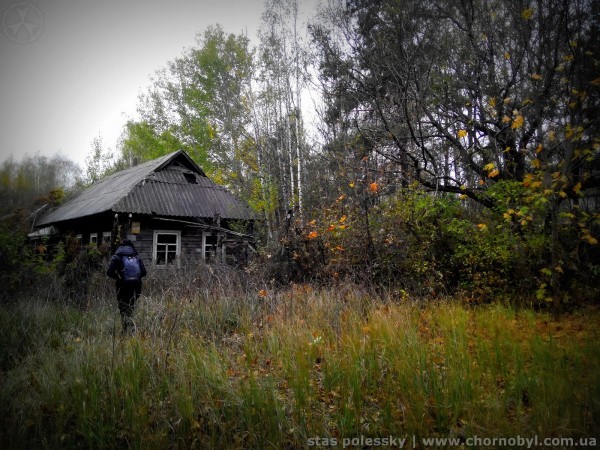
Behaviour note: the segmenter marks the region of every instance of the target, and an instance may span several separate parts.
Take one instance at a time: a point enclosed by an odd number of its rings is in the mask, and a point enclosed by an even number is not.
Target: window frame
[[[176,235],[176,248],[175,261],[174,266],[179,267],[180,260],[181,244],[181,231],[177,230],[153,230],[152,256],[153,265],[159,268],[166,268],[173,265],[166,262],[163,264],[158,264],[157,260],[158,248],[157,250],[158,242],[158,235]]]
[[[206,232],[206,231],[202,233],[202,260],[205,262],[210,262],[212,258],[207,259],[207,241],[206,243],[208,237],[213,237],[216,239],[216,243],[214,245],[215,252],[214,253],[214,260],[219,262],[223,261],[224,251],[224,246],[221,248],[219,248],[219,235],[217,234],[213,236],[213,232]],[[211,244],[210,247],[214,247]]]
[[[90,233],[89,239],[89,243],[90,245],[93,244],[98,245],[98,233]]]

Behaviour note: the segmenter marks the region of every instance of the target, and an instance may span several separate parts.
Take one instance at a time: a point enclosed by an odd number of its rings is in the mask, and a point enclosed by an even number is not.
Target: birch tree
[[[255,127],[262,143],[261,150],[261,162],[269,167],[268,174],[260,176],[267,187],[277,186],[278,204],[274,219],[277,225],[284,223],[288,214],[296,215],[301,221],[303,214],[305,183],[304,169],[307,152],[302,106],[302,95],[305,88],[305,78],[306,54],[300,33],[301,29],[298,0],[267,0],[259,34],[259,67],[256,81],[255,116]]]

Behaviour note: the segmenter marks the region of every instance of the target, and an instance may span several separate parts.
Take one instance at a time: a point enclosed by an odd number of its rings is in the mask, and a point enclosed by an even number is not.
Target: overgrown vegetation
[[[556,319],[544,313],[502,305],[470,307],[454,302],[423,303],[390,294],[379,298],[357,286],[341,285],[334,289],[315,289],[307,285],[294,285],[278,293],[237,278],[222,280],[219,272],[198,272],[191,289],[188,282],[167,283],[151,279],[136,314],[138,333],[132,337],[120,338],[118,316],[112,295],[101,291],[87,310],[35,298],[0,307],[1,374],[0,413],[2,446],[9,448],[225,448],[304,448],[311,437],[339,439],[363,436],[455,437],[463,442],[470,436],[594,437],[600,430],[600,342],[596,325],[600,313],[593,307]]]
[[[498,184],[490,193],[500,205],[493,209],[475,210],[461,199],[453,196],[432,194],[416,188],[400,189],[392,194],[380,195],[376,183],[362,190],[353,184],[327,208],[316,212],[313,220],[293,231],[286,242],[294,268],[291,275],[306,281],[317,280],[321,282],[344,279],[385,289],[395,289],[413,295],[432,297],[454,295],[479,303],[509,299],[517,305],[550,306],[554,296],[564,308],[598,299],[598,251],[594,241],[588,242],[583,236],[586,232],[597,233],[600,215],[588,213],[580,207],[574,214],[564,209],[559,231],[564,250],[558,266],[551,266],[550,232],[545,203],[533,204],[525,197],[532,194],[517,183]],[[556,271],[561,273],[561,283],[553,293],[550,287],[550,279]],[[579,230],[573,230],[573,220],[579,220]]]
[[[0,171],[0,445],[9,448],[303,448],[313,438],[333,439],[383,436],[454,437],[464,444],[469,436],[593,437],[600,432],[600,371],[598,330],[600,287],[599,141],[598,0],[575,2],[541,0],[533,5],[511,0],[441,1],[327,1],[309,28],[311,48],[299,34],[297,0],[267,0],[258,47],[252,49],[248,36],[227,34],[218,25],[205,30],[190,49],[163,70],[140,100],[140,117],[127,123],[119,150],[105,150],[100,135],[93,143],[83,182],[78,167],[60,157],[3,161]],[[183,270],[150,270],[136,316],[139,333],[121,338],[112,284],[104,277],[107,249],[81,246],[69,238],[55,247],[26,244],[38,215],[70,198],[78,188],[115,171],[184,147],[214,180],[225,185],[258,212],[259,253],[244,271],[181,261]],[[305,97],[310,80],[321,89],[314,137],[307,129]]]

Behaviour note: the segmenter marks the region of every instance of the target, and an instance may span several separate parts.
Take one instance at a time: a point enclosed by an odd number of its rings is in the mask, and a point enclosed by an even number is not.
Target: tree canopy
[[[599,272],[598,237],[600,233],[600,5],[598,0],[330,0],[321,4],[308,24],[302,23],[299,0],[266,0],[256,44],[243,34],[226,33],[218,24],[199,33],[195,45],[160,69],[139,101],[137,118],[127,121],[116,153],[103,149],[101,137],[94,140],[87,162],[85,183],[90,183],[115,171],[183,148],[215,182],[223,184],[248,203],[261,217],[257,228],[270,279],[335,279],[347,277],[430,292],[460,290],[485,296],[500,291],[533,292],[537,301],[565,302],[578,283],[589,283]],[[37,179],[27,161],[19,166],[9,159],[1,168],[7,211],[21,201],[15,196]],[[62,162],[37,160],[33,166],[48,164],[50,175]],[[306,101],[309,93],[317,99],[316,106]]]

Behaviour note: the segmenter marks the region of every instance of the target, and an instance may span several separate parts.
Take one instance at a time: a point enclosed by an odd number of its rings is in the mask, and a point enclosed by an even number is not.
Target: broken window
[[[187,182],[191,184],[198,184],[197,178],[196,178],[195,174],[194,174],[190,172],[183,172],[184,176]]]

